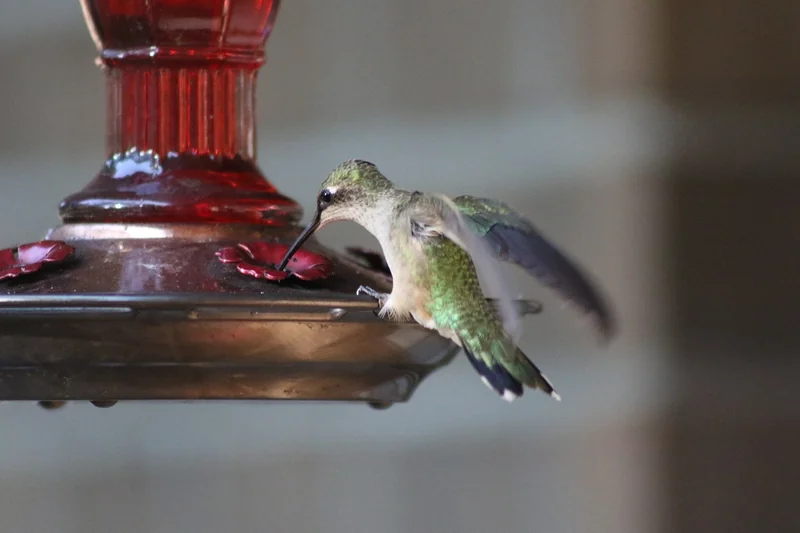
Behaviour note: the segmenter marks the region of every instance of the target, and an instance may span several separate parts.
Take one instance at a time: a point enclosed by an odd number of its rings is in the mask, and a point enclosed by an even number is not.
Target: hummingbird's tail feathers
[[[549,380],[540,370],[520,349],[515,347],[515,356],[512,363],[508,365],[523,384],[529,387],[541,390],[549,395],[559,402],[561,400],[560,396],[555,390],[552,384]]]
[[[510,402],[523,395],[524,391],[522,384],[517,380],[503,367],[499,365],[489,365],[481,359],[477,358],[464,343],[463,349],[471,365],[480,376],[484,384],[501,396],[505,400]]]
[[[560,397],[549,380],[523,352],[514,346],[509,350],[508,343],[494,343],[489,352],[475,353],[468,344],[461,339],[462,348],[475,371],[479,374],[483,382],[505,400],[510,402],[523,395],[525,386],[543,391],[560,402]],[[496,354],[491,352],[501,352]]]

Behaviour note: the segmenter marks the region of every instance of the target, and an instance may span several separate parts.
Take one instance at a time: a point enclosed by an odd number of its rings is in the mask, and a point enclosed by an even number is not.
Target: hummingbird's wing
[[[412,226],[412,233],[418,236],[430,236],[441,235],[457,244],[468,253],[484,285],[495,294],[496,306],[505,330],[514,341],[518,342],[521,335],[520,311],[506,283],[497,271],[492,252],[484,241],[476,235],[467,224],[464,217],[453,200],[444,195],[414,192],[407,207]]]
[[[603,336],[607,339],[613,335],[614,323],[611,311],[598,290],[576,264],[557,248],[536,229],[531,222],[502,202],[468,196],[461,196],[452,200],[462,215],[463,221],[476,236],[489,248],[496,259],[513,263],[523,268],[532,276],[555,291],[563,298],[573,303],[582,311],[591,315]]]

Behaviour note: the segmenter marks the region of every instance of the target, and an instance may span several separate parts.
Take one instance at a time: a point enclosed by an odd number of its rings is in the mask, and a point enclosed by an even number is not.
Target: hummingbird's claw
[[[356,291],[356,295],[364,294],[370,297],[375,299],[378,303],[378,307],[375,311],[376,316],[383,316],[384,312],[384,307],[390,295],[383,293],[381,293],[369,287],[361,285]]]
[[[380,300],[383,295],[374,289],[363,285],[362,285],[357,288],[356,295],[364,294],[377,300]]]

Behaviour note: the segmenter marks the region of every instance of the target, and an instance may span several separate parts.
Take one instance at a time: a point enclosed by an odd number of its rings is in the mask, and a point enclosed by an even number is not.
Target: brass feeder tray
[[[0,284],[0,400],[38,400],[50,405],[69,400],[90,400],[103,407],[119,400],[312,400],[365,402],[379,408],[408,400],[420,382],[434,370],[448,363],[458,350],[453,343],[415,324],[390,322],[377,318],[375,300],[354,294],[359,284],[368,284],[380,290],[391,291],[391,279],[347,255],[330,252],[313,240],[305,247],[333,259],[335,275],[313,283],[275,283],[243,276],[232,267],[215,259],[216,250],[243,240],[278,241],[289,245],[299,231],[219,226],[210,232],[193,225],[127,225],[64,225],[51,232],[48,239],[62,239],[76,249],[68,263]],[[537,313],[542,309],[535,302],[519,302],[522,313]]]

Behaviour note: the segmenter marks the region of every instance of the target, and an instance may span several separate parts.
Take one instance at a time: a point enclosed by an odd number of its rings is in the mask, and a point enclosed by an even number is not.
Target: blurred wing
[[[495,305],[505,329],[514,341],[518,343],[521,332],[520,309],[515,299],[511,297],[511,292],[500,275],[492,252],[482,240],[470,228],[453,200],[443,195],[435,194],[426,194],[415,192],[409,204],[409,216],[417,234],[432,236],[441,235],[457,244],[468,253],[484,286],[495,295]]]
[[[452,200],[461,213],[465,224],[489,248],[496,259],[513,263],[521,267],[545,285],[556,291],[561,297],[574,304],[582,311],[591,315],[600,331],[607,340],[614,334],[614,320],[607,304],[597,289],[575,264],[550,242],[527,220],[508,206],[498,201],[468,196],[461,196]]]

